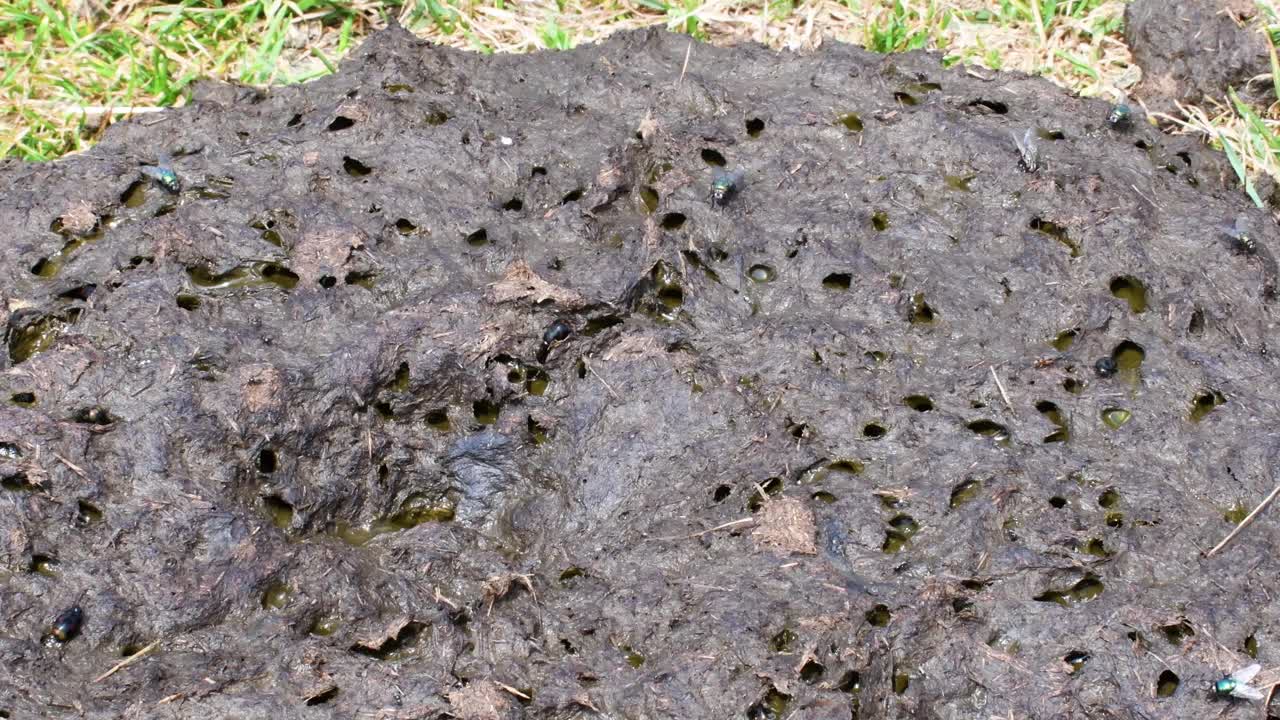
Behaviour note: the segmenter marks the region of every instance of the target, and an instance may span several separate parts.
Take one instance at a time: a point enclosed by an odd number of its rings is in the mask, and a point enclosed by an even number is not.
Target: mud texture
[[[1169,113],[1176,111],[1176,103],[1200,103],[1208,99],[1222,101],[1232,87],[1244,101],[1265,106],[1275,101],[1267,40],[1257,22],[1257,6],[1250,0],[1134,0],[1125,9],[1125,36],[1135,61],[1142,69],[1143,79],[1134,92],[1153,110]]]
[[[1070,97],[1040,79],[942,68],[934,55],[877,56],[839,43],[805,55],[709,47],[653,30],[570,52],[487,57],[426,45],[395,28],[375,36],[332,78],[269,91],[207,85],[189,107],[116,126],[93,151],[44,166],[0,165],[0,305],[8,349],[0,375],[0,717],[156,718],[1205,718],[1260,711],[1209,697],[1209,682],[1249,661],[1280,662],[1280,608],[1273,600],[1280,526],[1266,514],[1220,555],[1202,557],[1275,483],[1275,228],[1222,182],[1222,159],[1138,122],[1130,133],[1106,128],[1107,104]],[[84,623],[66,644],[40,644],[53,618],[78,603]],[[169,152],[181,193],[166,193],[151,162]],[[746,176],[713,203],[713,180],[740,168]],[[146,655],[97,682],[109,668],[154,643]],[[1030,163],[1016,148],[1031,127]]]

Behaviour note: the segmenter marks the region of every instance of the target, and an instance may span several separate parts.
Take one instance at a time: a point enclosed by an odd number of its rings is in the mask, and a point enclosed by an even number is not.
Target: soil
[[[1267,513],[1218,555],[1203,557],[1274,486],[1276,226],[1246,205],[1221,157],[1137,121],[1128,132],[1107,128],[1108,104],[1069,96],[1039,78],[943,67],[934,54],[877,55],[835,42],[807,55],[705,46],[663,31],[630,32],[572,52],[490,57],[427,45],[396,28],[375,36],[331,78],[267,91],[205,84],[189,106],[115,126],[94,150],[47,165],[0,164],[0,323],[8,329],[0,376],[0,717],[158,718],[1150,718],[1257,717],[1258,706],[1211,698],[1210,682],[1249,662],[1280,663],[1280,608],[1272,599],[1280,525]],[[70,606],[84,611],[67,642],[41,640]],[[167,193],[160,155],[169,153],[180,193]],[[1017,151],[1029,127],[1035,151]]]
[[[1187,104],[1201,103],[1208,99],[1223,101],[1232,87],[1245,102],[1266,107],[1275,101],[1267,40],[1257,21],[1257,6],[1249,0],[1181,0],[1173,4],[1165,0],[1134,0],[1125,9],[1125,36],[1135,61],[1142,68],[1143,80],[1135,91],[1151,109],[1167,113],[1176,112],[1175,101]]]

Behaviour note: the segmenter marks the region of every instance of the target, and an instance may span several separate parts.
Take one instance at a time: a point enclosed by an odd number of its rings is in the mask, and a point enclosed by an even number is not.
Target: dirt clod
[[[813,512],[800,500],[792,498],[782,498],[775,500],[767,501],[759,514],[757,525],[753,531],[754,538],[758,544],[788,553],[811,555],[817,553],[814,539],[815,527]]]
[[[512,720],[519,717],[517,704],[511,696],[492,682],[482,680],[473,682],[458,690],[451,691],[448,696],[453,716],[458,720]]]
[[[62,230],[73,235],[88,235],[97,225],[98,219],[91,206],[85,202],[78,202],[57,218]]]

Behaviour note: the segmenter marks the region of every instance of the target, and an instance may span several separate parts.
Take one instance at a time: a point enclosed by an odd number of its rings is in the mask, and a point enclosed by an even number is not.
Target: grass
[[[1260,174],[1266,174],[1280,182],[1280,102],[1264,109],[1245,104],[1232,89],[1226,98],[1209,102],[1203,107],[1182,107],[1177,115],[1159,115],[1160,119],[1176,124],[1186,131],[1201,135],[1209,144],[1222,150],[1226,155],[1246,194],[1259,208],[1264,207],[1263,199],[1258,195],[1255,181]],[[1269,78],[1258,78],[1272,83],[1276,97],[1280,97],[1280,58],[1276,49],[1280,42],[1280,10],[1274,0],[1255,0],[1259,13],[1258,27],[1266,36],[1269,44],[1271,72]]]
[[[1140,77],[1122,40],[1124,0],[531,0],[354,0],[280,0],[156,2],[152,0],[0,0],[0,154],[37,162],[89,147],[111,121],[183,102],[188,85],[198,78],[213,77],[257,85],[302,82],[332,72],[347,52],[392,15],[421,38],[485,53],[568,49],[620,30],[658,24],[715,44],[756,40],[779,49],[809,50],[830,39],[852,42],[883,53],[925,48],[942,52],[948,62],[1035,73],[1082,94],[1121,99]],[[1243,181],[1265,172],[1280,177],[1280,116],[1275,108],[1252,108],[1225,97],[1220,104],[1188,109],[1171,121],[1236,155]],[[1280,15],[1273,0],[1259,0],[1261,21],[1275,42],[1280,42]]]

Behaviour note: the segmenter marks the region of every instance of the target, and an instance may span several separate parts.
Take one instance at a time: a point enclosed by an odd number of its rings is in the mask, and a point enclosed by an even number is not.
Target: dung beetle
[[[547,327],[542,336],[542,344],[537,356],[538,362],[545,362],[549,353],[552,348],[568,339],[571,335],[573,331],[571,326],[567,323],[561,320],[557,320]]]
[[[544,345],[549,347],[564,341],[572,334],[572,328],[565,322],[558,320],[547,327],[543,334],[542,340]]]
[[[1108,378],[1114,376],[1118,369],[1116,362],[1113,358],[1107,356],[1099,359],[1095,362],[1094,369],[1097,375],[1102,378]]]
[[[1132,117],[1132,111],[1129,105],[1122,103],[1118,103],[1112,107],[1107,117],[1107,123],[1113,130],[1122,131],[1126,129],[1131,125]]]
[[[79,633],[83,619],[83,610],[77,605],[64,610],[57,616],[44,638],[44,645],[52,647],[61,646],[76,637]]]

